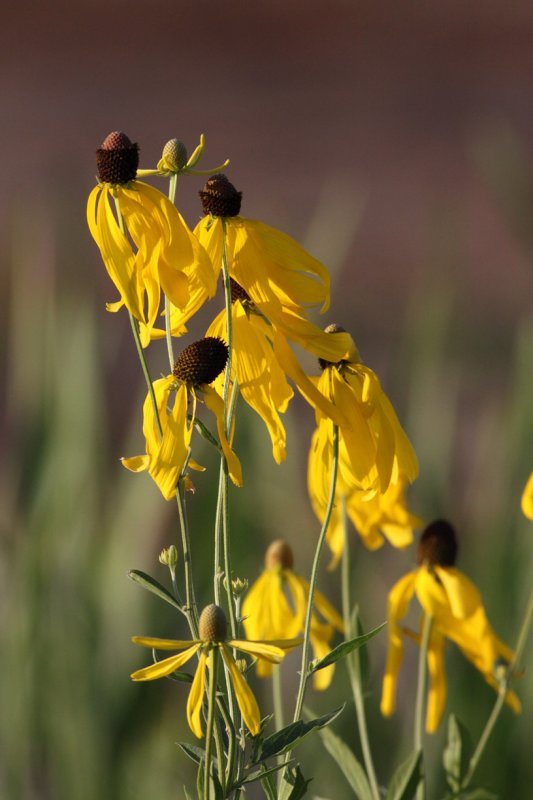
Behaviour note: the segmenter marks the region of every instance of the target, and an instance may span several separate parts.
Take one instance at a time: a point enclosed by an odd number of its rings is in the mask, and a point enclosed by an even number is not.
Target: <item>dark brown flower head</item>
[[[225,614],[222,608],[214,604],[211,604],[204,608],[200,615],[199,624],[199,635],[201,640],[211,642],[218,642],[225,641],[227,634],[227,622]]]
[[[236,281],[230,277],[230,286],[232,303],[233,303],[239,300],[242,302],[251,302],[251,298],[243,287]]]
[[[168,141],[163,148],[162,155],[171,167],[177,171],[186,166],[188,158],[187,150],[185,144],[176,138],[175,138]]]
[[[199,193],[201,200],[204,214],[210,214],[217,217],[230,217],[237,216],[240,211],[242,196],[242,192],[237,191],[224,174],[219,173],[210,177],[204,187]]]
[[[417,549],[417,562],[419,565],[426,564],[433,566],[451,567],[455,565],[457,556],[458,546],[455,531],[451,524],[444,520],[437,520],[428,525],[423,532],[419,541]]]
[[[278,539],[271,543],[266,552],[265,557],[265,567],[268,569],[279,567],[288,569],[292,569],[294,564],[294,560],[292,548],[282,539]]]
[[[343,327],[336,323],[332,323],[324,328],[326,333],[345,333],[346,331]],[[318,359],[321,370],[324,370],[325,368],[333,365],[333,362],[326,361],[325,359],[320,358]]]
[[[111,133],[106,137],[101,146],[96,152],[96,158],[99,181],[112,184],[126,184],[135,179],[139,163],[139,148],[137,143],[132,143],[124,133],[116,131]]]
[[[178,357],[174,365],[173,374],[180,380],[194,387],[212,383],[224,369],[228,358],[228,347],[219,337],[206,337],[193,343],[184,349]]]

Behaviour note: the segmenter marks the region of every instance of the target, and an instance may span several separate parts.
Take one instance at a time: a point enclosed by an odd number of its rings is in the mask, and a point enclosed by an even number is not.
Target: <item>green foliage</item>
[[[359,636],[346,642],[342,643],[330,651],[326,656],[316,663],[310,668],[310,673],[315,672],[337,662],[339,660],[344,658],[349,654],[365,645],[369,640],[373,638],[387,625],[386,621],[368,633]]]
[[[401,764],[395,772],[390,782],[386,796],[386,800],[413,800],[422,776],[422,751],[415,751]]]
[[[345,777],[358,800],[372,800],[372,792],[364,769],[358,760],[345,742],[328,728],[323,728],[319,733],[325,748],[335,761],[337,765]]]
[[[307,721],[299,720],[288,725],[265,739],[260,746],[257,761],[263,761],[274,756],[282,755],[291,750],[312,732],[332,723],[344,710],[345,704],[331,712],[315,719]]]

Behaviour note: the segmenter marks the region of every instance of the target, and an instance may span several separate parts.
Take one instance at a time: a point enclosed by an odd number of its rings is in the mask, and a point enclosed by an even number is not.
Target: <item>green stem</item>
[[[314,601],[314,596],[321,554],[332,513],[335,495],[338,467],[338,457],[339,441],[338,426],[333,426],[333,447],[332,470],[329,496],[324,520],[317,544],[314,557],[309,585],[309,592],[304,629],[304,638],[302,648],[302,655],[299,688],[293,719],[294,723],[300,719],[309,675],[308,666],[308,654],[310,639],[311,620]],[[289,751],[286,760],[291,756]]]
[[[284,726],[284,719],[282,695],[281,668],[280,665],[274,665],[272,673],[272,687],[273,697],[274,719],[276,730],[281,730]]]
[[[203,795],[205,800],[209,800],[210,794],[211,753],[215,715],[217,683],[218,646],[212,646],[209,655],[209,667],[210,665],[209,675],[208,713],[206,735],[205,758],[204,785]]]
[[[192,572],[192,562],[187,517],[185,509],[185,504],[183,482],[180,478],[175,493],[178,511],[183,553],[185,582],[186,604],[185,611],[193,639],[198,639],[198,613],[194,590],[194,586]]]
[[[418,665],[418,681],[415,710],[414,739],[414,748],[416,752],[422,750],[423,742],[423,721],[427,683],[427,657],[433,618],[430,614],[424,613],[422,632],[420,646]],[[418,785],[416,796],[417,800],[424,800],[426,794],[425,777]]]
[[[347,666],[354,702],[358,726],[361,747],[367,775],[374,800],[379,800],[380,794],[370,744],[366,716],[362,682],[360,656],[359,651],[347,655]],[[345,632],[345,641],[354,638],[359,632],[352,629],[350,591],[350,561],[347,518],[346,509],[346,497],[342,495],[341,514],[344,536],[344,546],[342,555],[341,574],[342,603]]]
[[[478,765],[504,703],[514,667],[518,662],[523,651],[533,616],[533,591],[530,595],[529,600],[519,634],[518,640],[514,656],[506,671],[506,675],[500,685],[497,699],[483,731],[475,751],[470,760],[468,771],[461,785],[461,790],[465,790],[470,783]]]
[[[161,438],[163,437],[163,432],[160,418],[152,382],[145,356],[140,340],[138,325],[139,324],[128,309],[129,318],[139,358],[149,395],[151,399],[154,415]]]

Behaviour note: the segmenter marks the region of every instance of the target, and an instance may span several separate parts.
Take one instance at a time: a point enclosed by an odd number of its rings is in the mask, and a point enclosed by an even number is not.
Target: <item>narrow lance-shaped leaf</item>
[[[283,775],[277,800],[299,800],[307,794],[307,787],[312,779],[305,779],[298,765],[295,768],[287,770]]]
[[[197,764],[199,764],[203,761],[205,761],[205,751],[203,748],[184,742],[176,742],[177,746],[192,760]]]
[[[451,789],[456,792],[460,789],[461,783],[467,771],[472,749],[469,734],[465,727],[455,715],[451,713],[448,720],[448,741],[443,753],[443,763],[446,774],[447,781]]]
[[[343,740],[328,728],[323,728],[319,733],[325,748],[335,761],[345,777],[358,800],[373,800],[372,792],[364,769],[354,754]]]
[[[324,668],[336,662],[355,650],[361,647],[380,632],[386,626],[386,621],[368,633],[357,637],[347,642],[342,643],[332,650],[322,659],[313,665],[310,669],[311,673]]]
[[[413,800],[419,783],[422,778],[422,750],[414,752],[398,767],[391,780],[386,796],[386,800]]]
[[[285,727],[264,740],[260,749],[258,760],[264,760],[275,755],[280,755],[290,750],[298,744],[310,733],[314,730],[319,729],[329,724],[340,715],[346,705],[344,703],[342,706],[330,713],[306,722],[299,720]]]
[[[261,780],[274,773],[291,765],[294,762],[289,762],[288,764],[282,763],[267,769],[263,765],[263,768],[255,770],[247,775],[239,781],[233,784],[232,789],[238,788],[246,784]]]
[[[156,580],[144,572],[137,570],[132,570],[127,573],[129,578],[144,588],[162,599],[179,610],[181,611],[181,607],[175,598]]]

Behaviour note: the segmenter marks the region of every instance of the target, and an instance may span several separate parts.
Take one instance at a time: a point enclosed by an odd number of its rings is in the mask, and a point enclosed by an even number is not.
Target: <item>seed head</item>
[[[211,604],[204,608],[200,615],[199,624],[199,634],[202,641],[213,642],[218,642],[225,641],[227,634],[227,622],[225,614],[222,608],[214,604]]]
[[[279,567],[289,569],[293,569],[294,561],[293,552],[290,546],[282,539],[278,539],[271,543],[265,554],[265,567],[268,569]]]
[[[431,566],[451,567],[455,565],[457,556],[458,546],[455,531],[451,524],[444,520],[437,520],[427,526],[423,532],[419,541],[417,549],[417,562],[420,566],[425,563]]]
[[[135,179],[139,163],[139,148],[137,143],[132,143],[128,137],[122,132],[114,131],[105,138],[101,146],[96,152],[96,158],[99,180],[105,183],[124,185]]]
[[[242,192],[237,191],[224,174],[218,173],[209,178],[203,189],[199,193],[201,200],[204,214],[210,214],[217,217],[230,217],[237,216],[240,211],[242,196]]]
[[[193,343],[184,349],[178,357],[174,365],[173,374],[180,380],[194,387],[212,383],[224,369],[228,358],[228,347],[219,337],[206,337]]]
[[[242,302],[252,302],[250,297],[244,288],[236,281],[230,277],[230,286],[232,303],[233,303],[239,300]]]

